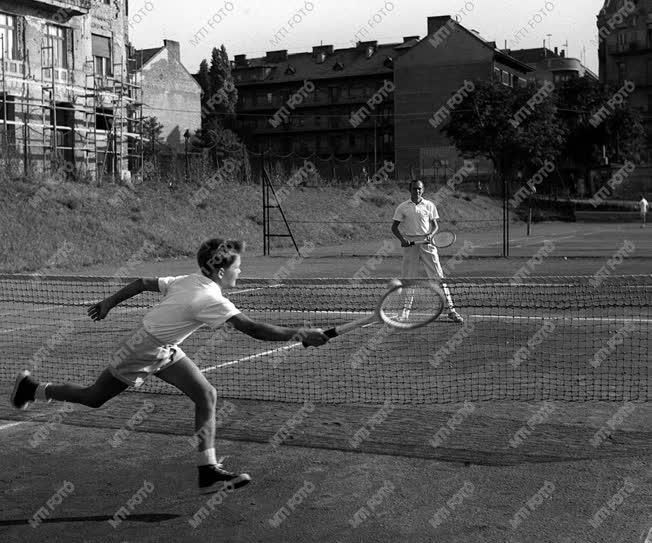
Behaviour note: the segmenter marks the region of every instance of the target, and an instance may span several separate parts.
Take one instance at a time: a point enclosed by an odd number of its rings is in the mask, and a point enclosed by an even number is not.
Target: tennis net
[[[202,328],[181,345],[223,397],[294,402],[429,404],[460,401],[509,400],[614,401],[649,400],[649,361],[652,295],[652,276],[605,277],[599,286],[591,277],[560,277],[530,277],[518,283],[508,278],[452,278],[446,280],[456,307],[466,320],[463,326],[449,321],[444,313],[435,323],[413,331],[397,331],[379,323],[339,337],[318,349],[304,349],[298,342],[280,343],[256,341],[234,330]],[[160,300],[160,294],[146,292],[116,307],[103,322],[92,322],[86,314],[87,307],[116,291],[131,279],[13,275],[0,275],[0,380],[11,384],[18,370],[30,369],[38,380],[90,384],[107,365],[121,340],[138,329],[146,309]],[[307,325],[329,327],[371,313],[386,284],[385,280],[312,279],[275,282],[259,279],[242,280],[226,295],[244,312],[257,319],[288,326]],[[138,391],[154,393],[175,393],[176,389],[152,376]]]

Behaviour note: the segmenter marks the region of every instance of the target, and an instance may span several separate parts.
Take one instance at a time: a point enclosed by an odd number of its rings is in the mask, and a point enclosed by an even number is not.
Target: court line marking
[[[8,429],[9,428],[19,425],[23,424],[27,421],[21,421],[17,422],[14,422],[6,424],[0,426],[0,430]]]
[[[206,368],[199,370],[204,373],[217,369],[258,358],[281,351],[289,350],[301,345],[303,343],[293,343],[295,344],[287,345],[274,349],[252,355],[236,360],[213,366]]]
[[[639,317],[583,317],[561,316],[554,315],[532,316],[498,315],[491,315],[471,314],[469,318],[484,319],[509,320],[509,319],[524,320],[554,320],[575,321],[598,322],[631,322],[644,324],[652,322],[652,319]]]

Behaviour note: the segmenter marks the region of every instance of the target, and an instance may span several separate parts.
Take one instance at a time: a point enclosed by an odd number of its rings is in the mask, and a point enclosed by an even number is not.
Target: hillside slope
[[[1,251],[0,272],[40,272],[98,264],[115,265],[116,271],[128,261],[193,255],[202,239],[212,236],[234,237],[247,240],[250,252],[262,253],[262,198],[259,186],[223,184],[215,187],[208,196],[195,206],[199,186],[183,186],[175,190],[164,187],[139,186],[134,190],[110,185],[99,187],[69,183],[48,187],[17,181],[0,185],[0,197],[4,211],[0,217]],[[289,192],[282,204],[288,220],[316,222],[291,224],[298,243],[309,241],[319,246],[338,244],[357,239],[381,239],[389,235],[389,227],[395,206],[408,197],[406,190],[394,187],[375,187],[356,207],[350,204],[357,189],[330,187],[298,187]],[[454,195],[438,207],[443,220],[499,221],[501,215],[500,203],[484,197]],[[487,223],[456,224],[455,229],[487,228]],[[336,214],[338,223],[328,224],[317,221],[331,219]],[[274,230],[281,231],[284,223],[275,221]],[[280,219],[278,212],[273,209],[271,217]],[[285,239],[276,241],[281,245],[290,243]]]

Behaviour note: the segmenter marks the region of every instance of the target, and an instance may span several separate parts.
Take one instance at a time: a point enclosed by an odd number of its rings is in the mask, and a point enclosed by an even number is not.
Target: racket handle
[[[338,334],[335,326],[324,331],[324,334],[331,339],[338,336]],[[305,342],[301,342],[304,347],[304,348],[308,348],[310,346]]]

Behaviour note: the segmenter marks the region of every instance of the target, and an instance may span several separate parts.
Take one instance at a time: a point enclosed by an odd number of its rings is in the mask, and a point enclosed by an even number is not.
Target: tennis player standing
[[[403,248],[402,270],[401,274],[404,279],[419,277],[419,272],[422,265],[430,279],[443,279],[443,274],[436,247],[431,244],[411,244],[412,241],[421,240],[432,237],[438,230],[437,221],[439,217],[435,204],[423,198],[424,188],[423,182],[419,180],[413,180],[410,184],[411,198],[398,206],[393,217],[392,233],[398,238]],[[444,283],[442,285],[446,298],[449,319],[462,324],[463,318],[454,308],[449,288]]]
[[[646,216],[649,208],[649,204],[644,195],[642,194],[642,198],[641,199],[638,203],[638,205],[642,221],[641,228],[645,228],[646,224]]]
[[[198,368],[178,346],[199,328],[205,325],[216,328],[228,323],[238,330],[256,339],[271,341],[287,341],[297,337],[310,346],[321,346],[329,340],[321,329],[299,329],[277,326],[254,321],[243,314],[222,293],[224,288],[234,287],[240,273],[241,255],[244,249],[244,242],[212,239],[201,244],[197,256],[200,272],[185,276],[138,279],[102,301],[88,308],[88,314],[95,322],[104,319],[112,308],[143,291],[161,292],[164,298],[145,315],[141,327],[122,341],[108,366],[92,385],[62,384],[40,383],[33,379],[27,370],[18,375],[11,397],[12,406],[22,409],[35,400],[48,402],[52,400],[71,402],[97,408],[131,386],[138,387],[152,374],[176,387],[195,403],[195,429],[198,440],[198,478],[201,489],[220,483],[236,488],[246,485],[251,479],[247,473],[236,474],[225,470],[217,460],[214,447],[217,392]]]

